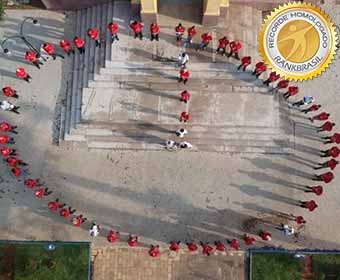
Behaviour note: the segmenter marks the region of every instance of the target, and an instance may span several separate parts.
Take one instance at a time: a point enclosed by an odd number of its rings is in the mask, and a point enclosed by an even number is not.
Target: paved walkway
[[[95,280],[179,280],[183,279],[188,280],[206,279],[223,280],[236,280],[245,279],[244,255],[243,252],[229,252],[226,254],[219,253],[218,255],[204,256],[197,254],[191,254],[187,252],[177,253],[164,251],[159,259],[146,258],[147,249],[112,248],[106,249],[98,249],[93,252],[94,271],[93,275]]]

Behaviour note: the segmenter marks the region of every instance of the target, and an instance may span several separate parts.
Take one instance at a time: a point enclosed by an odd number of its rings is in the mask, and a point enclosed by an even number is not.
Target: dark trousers
[[[101,47],[101,44],[100,40],[97,40],[95,41],[96,47]]]
[[[37,60],[33,62],[34,65],[39,69],[40,69],[40,65],[44,65],[43,64],[41,61]]]
[[[81,48],[77,48],[80,54],[86,53],[85,52],[85,47],[79,47]]]
[[[56,60],[57,57],[59,57],[63,59],[66,58],[64,56],[60,54],[54,53],[55,54],[51,54],[51,55],[54,61],[55,60]]]
[[[21,107],[19,106],[15,106],[11,111],[17,114],[19,114],[21,113],[17,110]]]
[[[216,53],[220,53],[219,52],[223,55],[226,55],[226,48],[217,48]]]
[[[226,56],[229,57],[233,56],[238,60],[240,60],[239,55],[237,52],[232,52],[232,51]]]
[[[119,39],[117,33],[113,33],[111,37],[111,43],[115,42],[113,41],[115,40],[119,41]]]
[[[69,56],[72,54],[74,55],[75,53],[76,52],[72,49],[71,49],[65,53]]]
[[[151,39],[149,40],[153,41],[155,39],[157,41],[159,41],[159,34],[155,34],[151,33]]]
[[[143,39],[143,35],[142,32],[138,32],[140,33],[135,33],[134,36],[135,40],[138,36],[141,41]]]
[[[238,66],[237,70],[240,70],[242,67],[243,72],[245,72],[247,65],[242,65],[242,64]]]
[[[183,81],[183,82],[185,85],[188,80],[188,79],[179,78],[178,83],[179,81],[179,83]]]
[[[29,83],[30,83],[31,78],[32,79],[30,75],[26,75],[28,76],[24,78],[25,81]]]

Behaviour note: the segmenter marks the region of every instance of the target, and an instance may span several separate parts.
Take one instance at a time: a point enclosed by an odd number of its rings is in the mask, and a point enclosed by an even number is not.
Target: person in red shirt
[[[287,92],[283,94],[283,96],[286,100],[291,97],[295,95],[299,92],[299,88],[296,86],[291,86],[287,88],[289,89],[288,90]]]
[[[110,230],[109,234],[107,236],[107,240],[111,243],[113,243],[119,240],[119,232],[117,231]]]
[[[212,39],[212,36],[208,33],[203,33],[201,36],[201,40],[202,40],[198,47],[197,46],[196,51],[205,49],[208,45]]]
[[[226,250],[226,248],[223,242],[219,241],[215,241],[216,251],[218,251],[225,252]]]
[[[334,176],[332,172],[328,172],[318,175],[314,175],[314,178],[313,176],[312,180],[317,181],[322,181],[327,184],[328,183],[330,183],[334,178]]]
[[[63,59],[64,59],[64,56],[56,53],[55,50],[54,46],[50,43],[47,42],[42,45],[43,50],[55,60],[57,56]]]
[[[226,47],[228,46],[229,42],[229,41],[225,35],[224,37],[219,39],[219,43],[218,47],[216,51],[216,53],[221,53],[221,55],[225,56],[226,54]]]
[[[302,208],[306,208],[311,212],[315,210],[318,206],[314,200],[309,200],[311,201],[299,201],[301,209]]]
[[[3,91],[4,96],[8,97],[19,98],[19,97],[16,90],[15,91],[12,87],[8,86],[4,86],[6,87],[2,88],[2,93]]]
[[[198,250],[198,246],[195,241],[189,241],[191,242],[186,242],[187,247],[190,252],[194,252]]]
[[[35,190],[34,194],[35,194],[36,197],[40,199],[44,197],[44,196],[48,196],[48,195],[52,194],[52,191],[50,190],[46,187],[47,188],[42,188]]]
[[[31,189],[37,186],[43,186],[45,183],[38,178],[36,179],[27,178],[24,182],[25,186]]]
[[[326,121],[323,125],[317,128],[317,132],[330,131],[332,131],[333,127],[334,129],[335,123],[331,123],[330,121]]]
[[[321,138],[329,141],[325,141],[324,144],[334,143],[339,144],[340,144],[340,133],[335,133],[331,136],[330,136],[323,137]]]
[[[336,146],[333,147],[327,150],[322,150],[320,151],[321,153],[320,157],[330,157],[337,158],[339,156],[340,152],[339,148]]]
[[[182,70],[181,68],[179,75],[179,79],[178,81],[179,83],[183,81],[184,84],[186,84],[190,76],[190,72],[185,68],[183,68]]]
[[[0,150],[1,155],[6,158],[10,156],[16,156],[16,151],[15,149],[11,149],[7,147],[1,147]]]
[[[161,256],[161,253],[159,249],[159,245],[151,245],[149,250],[148,252],[151,257],[157,258]]]
[[[332,170],[334,170],[337,165],[340,162],[334,159],[330,159],[330,160],[323,163],[318,163],[319,166],[313,168],[315,169],[330,168]]]
[[[280,81],[279,81],[275,89],[277,93],[278,90],[288,88],[289,84],[289,81],[284,79]]]
[[[320,109],[321,107],[321,105],[319,104],[314,104],[309,107],[309,108],[301,110],[301,112],[305,113],[306,114],[310,112],[316,111]]]
[[[232,41],[232,43],[231,41],[229,45],[230,47],[230,53],[226,56],[230,57],[233,56],[238,60],[240,60],[239,53],[242,47],[241,43],[238,41]]]
[[[28,164],[21,160],[16,157],[8,157],[6,160],[7,164],[11,167],[23,166],[27,166]]]
[[[60,209],[66,206],[66,204],[65,203],[61,204],[59,201],[59,198],[58,198],[53,201],[48,202],[48,206],[49,210],[53,211],[51,212],[56,212]]]
[[[155,23],[151,23],[150,28],[151,37],[150,39],[152,42],[155,38],[156,41],[159,41],[159,36],[160,30],[159,26]]]
[[[26,71],[23,67],[20,67],[16,69],[16,76],[21,79],[25,80],[26,82],[30,83],[32,79],[31,77]]]
[[[190,100],[191,94],[186,90],[185,90],[181,92],[181,97],[180,101],[186,103]]]
[[[10,132],[15,134],[19,134],[18,133],[16,130],[17,126],[13,126],[8,123],[4,121],[3,121],[1,122],[0,123],[0,131],[5,132]]]
[[[202,254],[205,255],[210,256],[210,255],[213,251],[214,250],[212,246],[210,246],[209,242],[200,242],[200,243],[202,247]]]
[[[4,145],[9,144],[15,144],[15,142],[14,138],[10,137],[6,135],[0,135],[0,144]]]
[[[72,224],[77,227],[79,227],[88,219],[84,217],[83,218],[83,214],[81,214],[77,216],[72,219]]]
[[[69,41],[65,39],[64,39],[59,42],[59,45],[69,57],[71,53],[72,54],[75,54],[74,48],[73,50]]]
[[[188,28],[187,33],[188,33],[187,42],[188,44],[192,44],[193,38],[196,34],[197,33],[195,27],[196,26],[191,26],[193,27]]]
[[[34,50],[29,50],[31,51],[27,51],[25,55],[25,60],[32,63],[35,66],[39,69],[40,69],[40,65],[44,65],[43,64],[39,59],[38,60],[39,56]]]
[[[99,34],[99,30],[97,28],[93,27],[87,30],[87,34],[89,38],[95,41],[96,47],[101,47],[100,37]]]
[[[319,185],[320,186],[311,186],[313,187],[306,186],[306,190],[303,192],[309,192],[314,193],[319,196],[323,193],[323,187]]]
[[[240,70],[243,66],[243,72],[245,72],[247,66],[251,64],[251,57],[249,56],[245,56],[241,58],[241,64],[238,66],[237,70]]]
[[[263,82],[264,85],[269,86],[271,82],[272,83],[276,81],[280,78],[280,75],[278,74],[275,73],[277,72],[272,72],[269,74],[269,78]]]
[[[185,29],[180,22],[175,28],[176,37],[176,41],[178,42],[182,40],[183,35],[185,31]]]
[[[235,250],[239,250],[240,249],[240,245],[238,240],[236,239],[231,239],[233,240],[228,240],[228,242],[231,248]]]
[[[69,208],[62,208],[59,212],[60,216],[65,217],[63,218],[67,218],[71,216],[70,215],[75,213],[76,211],[76,209],[72,209],[72,207],[67,207]]]
[[[178,242],[174,241],[171,241],[170,243],[169,250],[177,252],[179,252],[180,248],[180,245],[181,241],[176,241]]]
[[[180,122],[183,122],[181,121],[186,122],[190,119],[190,114],[187,112],[183,111],[180,116]]]
[[[264,62],[259,62],[255,65],[255,69],[252,74],[252,75],[256,75],[256,78],[260,78],[258,77],[267,70],[267,67]]]
[[[310,118],[309,119],[312,123],[315,120],[323,121],[328,120],[328,119],[330,116],[330,114],[325,112],[321,112],[321,113],[317,115]]]
[[[85,53],[85,40],[81,37],[76,36],[75,38],[74,36],[73,42],[76,47],[78,50],[80,54],[80,55],[84,53]]]
[[[111,34],[111,43],[115,42],[113,41],[115,40],[119,41],[118,35],[119,27],[118,23],[114,22],[110,22],[107,27]]]
[[[250,236],[247,234],[245,234],[244,237],[244,241],[247,246],[250,246],[254,244],[256,240],[255,239],[254,237]]]
[[[29,173],[27,169],[23,169],[18,167],[13,167],[11,170],[12,175],[18,178],[19,177],[24,176],[24,177],[29,175]]]
[[[291,220],[295,221],[298,225],[303,224],[307,223],[306,222],[305,219],[301,216],[295,216],[292,214],[290,214],[290,216]]]
[[[271,241],[272,236],[271,233],[270,233],[266,231],[262,230],[259,235],[260,236],[262,240],[267,241]]]
[[[127,242],[130,247],[137,247],[138,245],[138,236],[133,236],[130,234]]]
[[[131,21],[130,24],[130,28],[133,30],[134,34],[134,35],[135,40],[138,36],[141,41],[143,38],[142,30],[143,26],[143,23],[135,21]]]

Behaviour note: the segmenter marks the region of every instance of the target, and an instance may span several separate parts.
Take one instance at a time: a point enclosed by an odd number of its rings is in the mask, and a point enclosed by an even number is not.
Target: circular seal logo
[[[286,79],[290,80],[301,81],[313,78],[319,75],[329,66],[333,59],[336,52],[337,36],[334,26],[327,14],[318,7],[308,3],[289,2],[276,9],[266,18],[259,34],[259,51],[265,63],[274,71]]]

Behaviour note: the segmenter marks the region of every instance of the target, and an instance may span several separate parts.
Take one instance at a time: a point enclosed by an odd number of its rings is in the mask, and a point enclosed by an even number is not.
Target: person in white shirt
[[[166,147],[172,149],[170,148],[175,148],[176,146],[176,142],[172,140],[167,140],[166,143]]]
[[[95,223],[93,223],[89,231],[90,236],[91,236],[95,237],[99,235],[100,227]]]
[[[185,128],[181,128],[176,130],[176,135],[181,138],[183,138],[187,133],[188,135],[188,132]]]
[[[9,111],[13,112],[17,114],[20,114],[18,110],[21,107],[13,105],[12,103],[6,100],[2,101],[0,101],[0,108],[5,111]]]
[[[178,59],[179,63],[182,68],[185,67],[187,62],[189,61],[189,57],[187,53],[185,52],[183,52],[183,53],[179,55]]]
[[[180,148],[184,149],[188,148],[189,149],[193,148],[193,145],[191,143],[184,141],[186,142],[182,142],[179,144]]]

